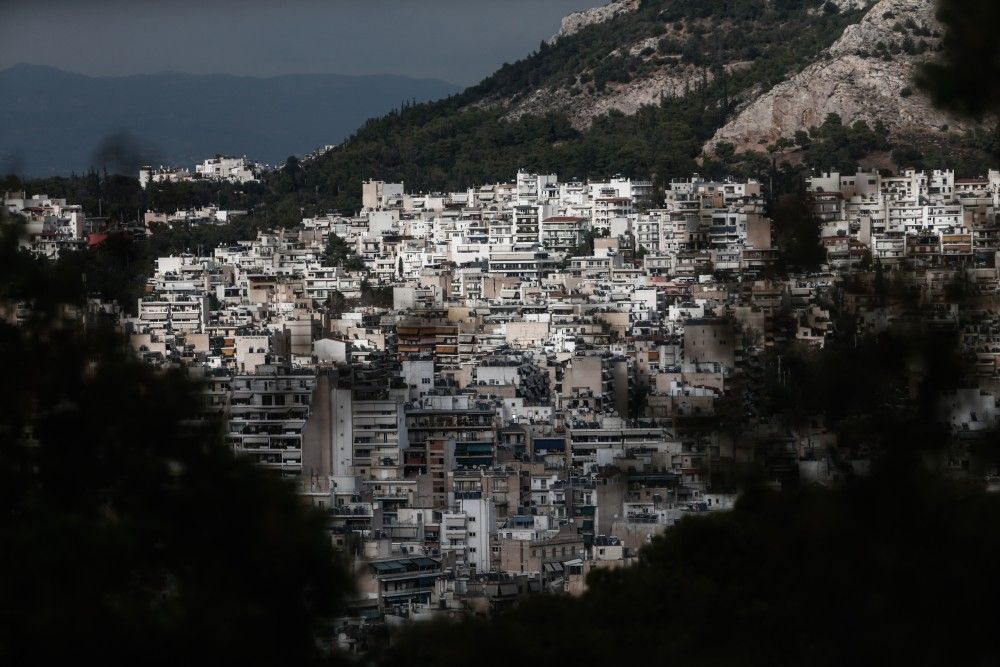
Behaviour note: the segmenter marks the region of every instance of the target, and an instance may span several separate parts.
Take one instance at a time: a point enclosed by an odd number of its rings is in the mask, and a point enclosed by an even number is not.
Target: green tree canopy
[[[325,264],[329,266],[340,266],[348,270],[363,270],[365,267],[363,260],[356,253],[350,244],[332,231],[329,236],[323,259]]]

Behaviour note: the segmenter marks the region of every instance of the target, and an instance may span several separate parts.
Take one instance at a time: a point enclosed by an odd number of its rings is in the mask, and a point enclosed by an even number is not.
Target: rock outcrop
[[[571,35],[590,25],[604,22],[612,19],[620,14],[635,11],[639,5],[639,0],[618,0],[602,6],[569,14],[562,19],[560,31],[551,38],[553,42],[562,37]]]
[[[782,137],[789,137],[796,131],[821,124],[829,113],[838,113],[846,124],[862,119],[872,125],[879,120],[893,133],[915,131],[919,132],[964,129],[965,123],[933,107],[929,100],[916,89],[912,81],[917,65],[932,54],[939,44],[941,28],[934,15],[934,0],[881,0],[871,8],[860,22],[847,27],[842,36],[815,62],[796,75],[754,99],[731,121],[719,130],[705,148],[710,151],[719,142],[730,142],[740,149],[757,149]]]
[[[658,69],[640,79],[636,79],[626,83],[609,83],[604,91],[597,93],[579,92],[574,96],[568,88],[550,89],[539,89],[513,104],[505,115],[506,119],[515,119],[523,115],[542,115],[553,110],[565,113],[577,129],[584,129],[590,126],[595,118],[612,111],[618,111],[628,115],[635,114],[642,106],[659,104],[661,99],[685,95],[703,82],[711,81],[712,73],[706,69],[692,66]]]

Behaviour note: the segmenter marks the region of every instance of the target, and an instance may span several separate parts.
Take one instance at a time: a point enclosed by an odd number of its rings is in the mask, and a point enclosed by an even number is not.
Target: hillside
[[[392,76],[297,75],[266,78],[168,73],[122,77],[90,77],[41,66],[18,65],[0,72],[0,86],[5,102],[0,108],[0,173],[11,171],[36,176],[82,172],[94,167],[129,172],[140,163],[192,164],[217,153],[244,155],[273,164],[292,154],[301,154],[341,140],[368,118],[385,113],[409,99],[431,100],[453,93],[457,88],[445,82]]]
[[[835,14],[816,11],[815,2],[747,2],[708,3],[692,0],[649,2],[621,1],[569,16],[547,51],[531,67],[541,67],[541,76],[521,77],[530,87],[516,91],[505,85],[478,103],[502,109],[505,119],[555,112],[566,114],[577,129],[588,129],[597,117],[616,110],[631,115],[644,105],[657,104],[665,98],[684,97],[720,78],[741,88],[747,83],[773,85],[806,64],[839,35],[845,26],[862,15],[851,4]]]
[[[914,90],[912,79],[918,64],[931,57],[939,47],[942,28],[935,17],[933,3],[928,0],[881,0],[872,7],[858,23],[847,27],[842,36],[815,63],[753,100],[715,134],[709,146],[724,140],[740,148],[753,148],[793,135],[796,131],[821,124],[829,113],[838,113],[847,124],[861,120],[871,125],[881,121],[892,134],[915,132],[942,133],[948,131],[972,129],[970,125],[934,108],[928,99]]]
[[[852,170],[861,165],[887,168],[952,166],[962,176],[979,174],[997,152],[996,137],[935,110],[910,80],[918,62],[936,53],[940,28],[933,16],[933,0],[623,0],[566,17],[558,34],[520,61],[506,64],[474,87],[436,101],[404,105],[382,116],[370,118],[334,150],[309,162],[292,162],[269,175],[259,201],[269,211],[261,218],[292,223],[306,215],[337,209],[348,212],[360,207],[360,181],[371,178],[405,182],[410,191],[453,189],[510,178],[519,168],[560,174],[563,178],[602,178],[614,174],[653,179],[657,185],[695,171],[711,177],[737,175],[772,180],[772,162],[791,179],[795,174],[784,163],[818,169]],[[278,156],[307,151],[336,137],[332,129],[307,145],[295,144],[282,134],[300,130],[292,124],[276,123],[268,136]],[[304,128],[332,128],[334,118],[307,97],[293,98]],[[243,131],[229,125],[216,136],[216,146],[228,135]],[[181,201],[190,194],[165,193],[166,201]]]
[[[369,177],[403,180],[412,188],[461,188],[473,183],[508,178],[518,167],[557,171],[566,176],[588,177],[619,173],[664,178],[697,169],[702,147],[731,116],[746,95],[773,87],[809,65],[864,13],[846,3],[843,12],[818,11],[817,0],[737,0],[717,3],[700,0],[646,0],[640,3],[620,3],[615,9],[575,18],[564,24],[562,34],[522,60],[505,66],[477,85],[447,100],[419,105],[368,122],[336,151],[307,168],[297,185],[301,205],[353,207],[358,203],[358,180]],[[666,89],[650,83],[662,79],[673,82]]]
[[[446,100],[422,104],[369,121],[333,153],[311,165],[291,185],[281,176],[283,191],[296,193],[296,206],[354,208],[358,203],[358,181],[370,177],[401,180],[414,189],[458,188],[508,177],[518,168],[557,171],[565,177],[605,176],[615,173],[664,179],[690,172],[762,174],[770,162],[771,142],[823,124],[831,111],[843,116],[817,134],[810,150],[788,158],[812,166],[849,169],[876,153],[883,167],[897,158],[915,166],[957,155],[959,171],[978,171],[992,146],[989,138],[958,133],[966,126],[931,108],[928,100],[908,82],[917,62],[935,53],[937,39],[932,0],[729,0],[723,3],[700,0],[623,0],[566,17],[558,34],[521,61],[505,65],[484,81]],[[717,157],[702,153],[720,143],[733,144]],[[937,134],[925,143],[914,141],[914,133],[933,130]]]

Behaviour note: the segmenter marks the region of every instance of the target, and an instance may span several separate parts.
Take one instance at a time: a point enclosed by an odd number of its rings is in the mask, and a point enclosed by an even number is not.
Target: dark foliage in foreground
[[[378,658],[383,665],[539,664],[828,665],[891,663],[985,665],[995,662],[991,607],[1000,590],[994,571],[1000,552],[1000,495],[985,493],[979,481],[953,482],[933,470],[950,437],[937,421],[937,399],[961,383],[963,365],[954,336],[903,326],[856,340],[848,331],[824,351],[784,350],[782,363],[765,388],[767,416],[807,427],[816,418],[838,435],[843,448],[880,453],[870,477],[851,476],[832,490],[798,483],[778,492],[751,482],[733,512],[687,517],[646,546],[634,568],[591,571],[588,591],[580,598],[554,596],[531,598],[493,617],[410,626]],[[984,461],[996,461],[997,436],[983,436],[976,445]]]
[[[979,118],[1000,112],[1000,5],[993,0],[939,0],[937,17],[946,27],[941,56],[925,64],[917,81],[931,96],[936,105],[964,115]]]
[[[526,600],[518,607],[495,618],[412,626],[380,659],[384,665],[439,665],[579,664],[828,665],[889,663],[985,665],[995,661],[991,608],[1000,590],[994,571],[1000,552],[1000,499],[906,467],[896,467],[832,491],[807,488],[793,492],[749,491],[732,512],[685,519],[646,549],[635,568],[592,573],[589,591],[581,598],[545,597]]]
[[[78,320],[63,316],[79,303],[72,277],[17,253],[11,228],[4,228],[0,266],[0,301],[30,299],[34,314],[20,327],[0,320],[0,399],[5,407],[0,414],[0,549],[6,563],[0,576],[0,664],[75,662],[185,664],[193,659],[254,664],[304,664],[315,655],[314,638],[318,623],[336,611],[349,584],[331,549],[322,516],[305,510],[290,487],[233,455],[215,425],[198,422],[200,393],[180,372],[159,373],[133,358],[118,335],[98,325],[85,329]]]
[[[0,415],[0,551],[8,560],[0,580],[0,663],[100,660],[174,664],[197,658],[298,664],[309,660],[314,622],[334,609],[340,580],[316,519],[300,511],[290,491],[233,458],[214,435],[186,422],[198,412],[190,387],[179,375],[158,376],[130,359],[118,338],[101,330],[82,331],[59,315],[62,290],[74,291],[72,276],[12,253],[8,242],[0,259],[0,297],[31,298],[40,317],[19,328],[0,323],[0,356],[6,372],[0,390],[5,410]],[[993,608],[1000,586],[994,573],[1000,554],[1000,498],[923,471],[918,453],[934,444],[937,431],[920,431],[935,396],[925,381],[907,407],[924,411],[889,413],[906,400],[897,374],[907,365],[894,346],[874,344],[813,367],[794,363],[788,373],[787,410],[809,412],[826,405],[825,416],[845,440],[870,439],[873,432],[892,457],[868,479],[852,480],[834,490],[806,488],[780,493],[752,487],[730,513],[686,519],[643,552],[640,564],[628,570],[595,572],[583,598],[536,597],[497,617],[411,627],[373,658],[385,665],[625,664],[639,662],[722,665],[995,664]],[[557,118],[539,122],[536,127],[502,126],[487,114],[481,125],[472,115],[471,129],[441,127],[426,143],[442,148],[439,163],[464,180],[512,166],[474,157],[464,165],[455,156],[469,156],[463,141],[503,147],[521,144],[520,130],[542,160],[547,142],[577,139]],[[333,201],[351,203],[344,189],[369,164],[393,155],[404,165],[408,148],[386,122],[369,131],[385,142],[356,142],[344,160],[288,182],[290,198],[309,186]],[[987,40],[970,43],[996,61],[995,3],[979,2],[965,28]],[[613,159],[600,164],[649,167],[641,150],[656,143],[639,134]],[[980,102],[964,102],[957,87],[944,96],[971,114],[997,107],[993,90]],[[686,167],[697,144],[690,140],[656,167]],[[685,126],[657,132],[663,141],[692,134]],[[599,144],[581,143],[574,155],[607,154]],[[949,379],[949,368],[934,367],[924,377]],[[974,66],[976,85],[995,82]],[[634,129],[631,123],[609,116],[608,125]],[[443,178],[441,166],[426,178]]]

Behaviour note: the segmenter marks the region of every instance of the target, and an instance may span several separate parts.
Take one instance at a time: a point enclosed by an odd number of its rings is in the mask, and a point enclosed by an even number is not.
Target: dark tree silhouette
[[[954,337],[901,327],[872,338],[831,348],[809,357],[785,358],[784,392],[767,408],[775,414],[799,411],[821,415],[847,446],[861,442],[883,451],[870,477],[850,477],[833,489],[802,485],[779,492],[750,484],[732,512],[685,518],[651,543],[633,568],[592,571],[583,597],[544,596],[523,600],[518,606],[491,617],[411,626],[375,658],[381,665],[432,665],[583,664],[833,665],[902,662],[917,664],[990,664],[996,659],[989,608],[1000,589],[994,565],[1000,554],[1000,495],[987,493],[975,482],[950,481],[926,464],[949,443],[949,433],[934,422],[937,399],[960,381],[962,366]],[[981,446],[997,460],[996,436],[983,438]],[[496,651],[482,651],[483,646],[503,647]]]
[[[771,211],[776,239],[786,262],[791,265],[808,269],[814,269],[825,260],[825,251],[820,242],[820,224],[814,215],[807,194],[803,191],[781,195],[775,202]]]
[[[13,228],[5,225],[0,236],[0,397],[0,550],[6,563],[0,575],[0,664],[133,661],[144,664],[181,664],[194,660],[231,661],[249,664],[304,664],[317,655],[315,634],[324,619],[337,611],[348,584],[347,573],[337,562],[321,515],[305,509],[291,487],[235,456],[222,439],[220,426],[200,420],[200,392],[180,371],[158,372],[135,360],[118,334],[97,324],[82,326],[79,279],[18,252]],[[11,324],[16,301],[33,306],[21,324]]]
[[[324,263],[329,266],[341,266],[347,270],[354,271],[363,270],[365,266],[363,259],[355,253],[351,245],[346,241],[336,234],[331,232],[329,235],[327,246],[324,252],[323,259]]]
[[[942,42],[943,50],[940,56],[924,65],[917,78],[918,84],[930,94],[935,104],[963,115],[979,118],[1000,112],[1000,5],[994,0],[939,0],[937,16],[946,29]]]
[[[645,550],[638,565],[624,570],[598,570],[590,576],[590,590],[580,598],[546,597],[531,599],[494,618],[410,627],[381,658],[382,665],[439,665],[579,664],[836,665],[907,661],[911,664],[991,664],[995,658],[989,609],[1000,589],[993,571],[1000,552],[1000,536],[994,528],[1000,517],[1000,499],[911,469],[888,470],[833,491],[806,489],[793,492],[750,491],[732,512],[685,519]]]

